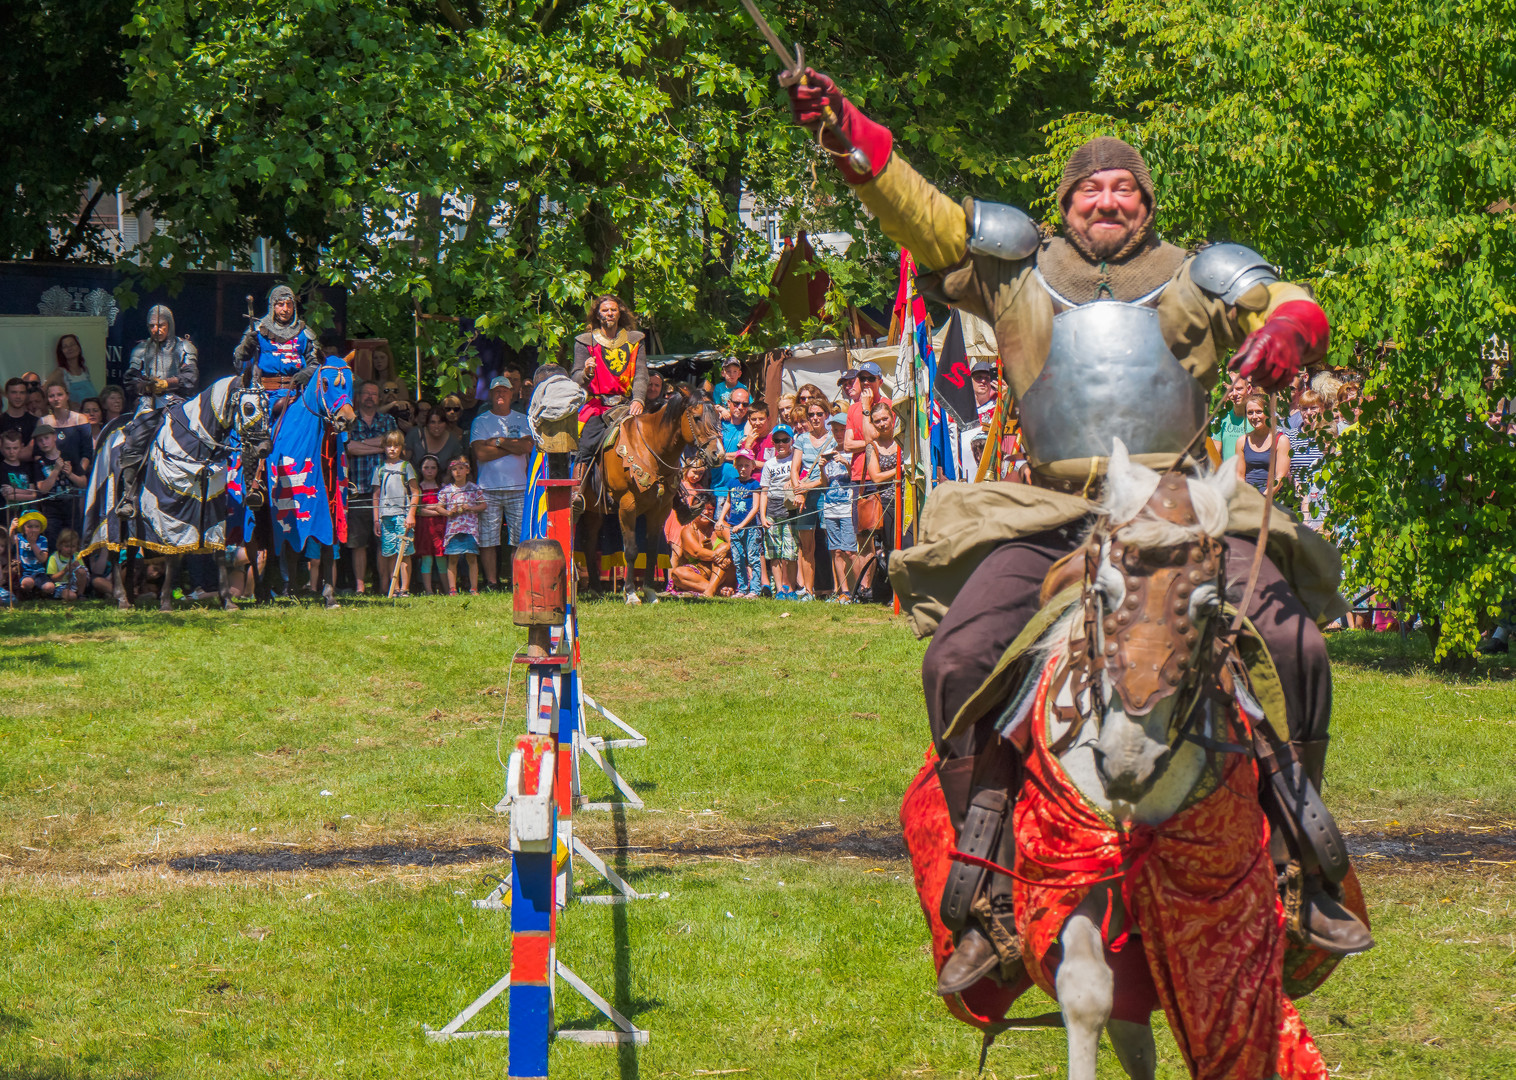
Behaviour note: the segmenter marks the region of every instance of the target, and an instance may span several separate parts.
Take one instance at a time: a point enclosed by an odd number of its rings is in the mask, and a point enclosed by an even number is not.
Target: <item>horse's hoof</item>
[[[640,596],[635,593],[627,593],[625,596],[625,603],[630,606],[641,605],[643,602]]]

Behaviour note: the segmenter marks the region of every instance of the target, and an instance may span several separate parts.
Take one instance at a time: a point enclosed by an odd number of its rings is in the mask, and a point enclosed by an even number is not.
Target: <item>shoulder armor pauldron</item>
[[[1241,244],[1226,242],[1209,245],[1196,254],[1190,264],[1190,279],[1204,291],[1231,305],[1256,285],[1273,283],[1279,279],[1274,267],[1255,251]]]
[[[975,199],[967,248],[974,254],[992,256],[1007,260],[1018,260],[1028,258],[1037,250],[1041,237],[1039,227],[1026,213],[1012,206]]]

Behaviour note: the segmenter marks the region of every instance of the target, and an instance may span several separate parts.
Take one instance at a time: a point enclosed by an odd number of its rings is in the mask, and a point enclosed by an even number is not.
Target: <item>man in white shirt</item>
[[[512,410],[515,388],[511,375],[501,375],[491,381],[489,389],[490,410],[478,415],[471,427],[470,440],[478,471],[477,482],[484,495],[487,507],[479,515],[479,548],[487,588],[499,588],[499,550],[513,548],[519,539],[527,478],[528,456],[533,446],[527,416]]]

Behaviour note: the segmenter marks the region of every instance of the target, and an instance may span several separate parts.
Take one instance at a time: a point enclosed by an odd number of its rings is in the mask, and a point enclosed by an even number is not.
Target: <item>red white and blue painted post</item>
[[[559,845],[572,852],[573,738],[578,722],[577,646],[570,581],[573,554],[571,500],[572,481],[541,480],[547,503],[546,539],[524,541],[516,551],[514,592],[515,622],[528,627],[527,655],[521,659],[528,665],[528,732],[517,739],[506,782],[511,798],[512,901],[511,906],[512,956],[509,989],[510,1035],[507,1076],[513,1080],[535,1080],[548,1077],[548,1050],[553,1036],[556,918],[572,883],[572,861],[566,858],[561,879],[554,864]]]

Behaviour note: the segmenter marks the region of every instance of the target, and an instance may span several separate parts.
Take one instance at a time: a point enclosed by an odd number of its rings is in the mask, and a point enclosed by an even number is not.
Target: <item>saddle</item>
[[[605,427],[605,432],[597,452],[603,453],[614,447],[619,436],[620,429],[629,417],[629,405],[624,403],[613,407],[602,416]]]

